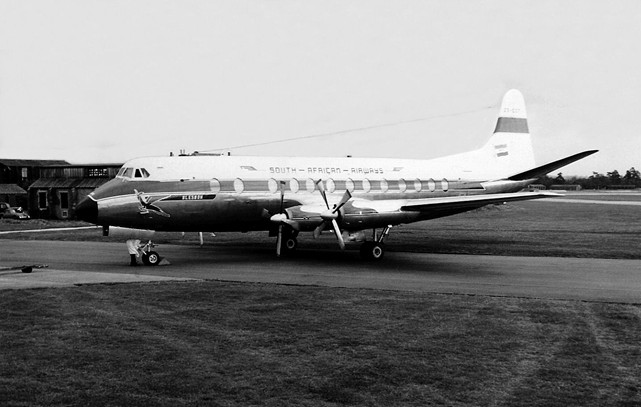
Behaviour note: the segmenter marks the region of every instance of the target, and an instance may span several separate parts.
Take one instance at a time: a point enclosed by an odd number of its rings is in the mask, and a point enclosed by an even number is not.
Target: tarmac
[[[456,294],[627,303],[641,304],[641,260],[628,260],[540,257],[525,257],[388,252],[381,262],[362,261],[357,250],[340,251],[301,249],[289,257],[276,258],[272,250],[232,246],[159,245],[156,250],[168,261],[167,265],[128,267],[129,258],[124,243],[17,240],[1,239],[0,244],[0,289],[26,289],[94,284],[145,283],[156,282],[213,280],[276,284],[306,285]],[[32,266],[31,274],[20,271],[25,266]]]

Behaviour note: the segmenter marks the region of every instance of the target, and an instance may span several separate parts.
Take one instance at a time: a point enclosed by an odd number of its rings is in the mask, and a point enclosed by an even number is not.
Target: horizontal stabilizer
[[[532,169],[510,176],[507,180],[519,181],[539,178],[555,170],[593,154],[599,150],[589,150],[543,165]]]
[[[470,209],[477,208],[490,204],[498,204],[510,201],[515,201],[558,197],[563,195],[554,193],[540,192],[526,192],[510,193],[488,194],[465,196],[457,196],[438,198],[429,198],[412,200],[401,206],[400,210],[407,211],[421,211],[454,210],[470,208]]]

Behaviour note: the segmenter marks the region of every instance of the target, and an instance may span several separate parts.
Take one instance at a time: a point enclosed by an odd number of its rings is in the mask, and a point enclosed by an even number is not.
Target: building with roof
[[[28,197],[27,190],[32,183],[40,177],[40,170],[43,166],[62,165],[70,165],[67,161],[61,160],[40,160],[18,159],[4,159],[0,158],[0,202],[6,202],[13,206],[28,206]]]
[[[15,184],[0,184],[0,202],[4,202],[9,204],[11,206],[26,206],[27,202],[27,191]]]
[[[90,164],[74,165],[69,164],[65,165],[58,165],[44,166],[40,168],[40,177],[28,187],[28,205],[31,216],[36,218],[63,219],[73,218],[76,205],[92,191],[115,177],[122,164]]]

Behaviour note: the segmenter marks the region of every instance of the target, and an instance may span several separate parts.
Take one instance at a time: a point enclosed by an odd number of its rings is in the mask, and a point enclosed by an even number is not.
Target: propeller
[[[328,210],[322,212],[320,215],[323,221],[314,231],[314,237],[318,238],[324,229],[331,224],[341,249],[345,249],[345,243],[338,225],[337,219],[340,215],[340,209],[353,197],[347,189],[338,204],[334,205],[334,208],[330,208],[327,198],[325,188],[320,178],[316,183],[316,184]]]
[[[270,220],[271,222],[278,223],[277,245],[276,249],[276,253],[279,258],[281,254],[282,239],[283,231],[283,227],[285,224],[289,226],[295,230],[300,230],[297,222],[289,220],[287,214],[284,210],[284,188],[285,184],[284,180],[279,182],[280,196],[280,204],[278,213],[273,215],[268,211],[264,208],[262,213],[264,217]]]
[[[272,221],[278,222],[278,226],[277,243],[276,251],[277,257],[281,256],[282,237],[283,227],[283,223],[282,221],[284,216],[286,219],[286,215],[283,211],[284,201],[284,182],[279,180],[280,198],[281,196],[280,203],[279,213],[271,217]]]

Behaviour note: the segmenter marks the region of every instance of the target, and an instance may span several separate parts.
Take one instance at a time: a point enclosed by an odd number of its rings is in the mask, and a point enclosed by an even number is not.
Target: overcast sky
[[[131,158],[180,151],[209,150],[324,134],[329,136],[231,150],[233,155],[301,155],[430,158],[479,148],[492,134],[503,93],[515,87],[524,93],[538,165],[585,149],[600,149],[599,153],[562,170],[567,176],[641,167],[641,1],[449,1],[204,1],[64,1],[0,1],[0,158],[65,159],[74,163],[123,162]]]

